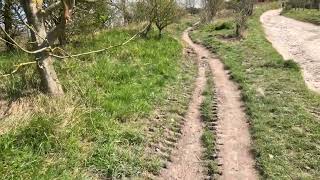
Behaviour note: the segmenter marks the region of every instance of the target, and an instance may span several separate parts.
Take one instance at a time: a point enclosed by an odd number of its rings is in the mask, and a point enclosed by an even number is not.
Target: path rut
[[[205,65],[200,57],[198,57],[198,76],[196,80],[196,84],[195,89],[192,95],[192,99],[189,105],[187,113],[185,117],[185,124],[182,130],[182,134],[181,138],[178,142],[177,147],[172,154],[172,162],[167,165],[167,169],[163,169],[159,179],[168,180],[175,179],[184,180],[188,180],[203,179],[204,177],[203,173],[204,169],[202,165],[201,158],[203,150],[201,143],[201,138],[203,131],[203,125],[201,121],[200,114],[200,106],[203,100],[202,94],[205,87],[206,82],[205,71]],[[183,39],[188,39],[188,32],[186,31],[183,35]]]
[[[289,18],[280,15],[281,9],[276,10],[271,10],[266,12],[261,16],[260,20],[264,27],[267,38],[272,44],[275,49],[282,55],[285,60],[292,59],[300,65],[302,69],[304,78],[307,85],[310,89],[319,93],[320,93],[320,26],[302,22]]]
[[[218,155],[222,173],[219,179],[231,180],[229,179],[254,180],[258,179],[258,174],[255,168],[255,162],[251,152],[251,142],[249,128],[244,111],[242,107],[241,96],[237,86],[234,82],[230,80],[228,74],[224,69],[223,63],[218,59],[214,57],[209,50],[200,45],[193,43],[188,34],[188,30],[183,33],[183,40],[197,53],[199,66],[199,74],[196,83],[196,88],[193,94],[186,118],[186,123],[182,131],[182,137],[179,141],[176,150],[172,153],[173,161],[162,171],[159,179],[193,180],[198,179],[203,179],[205,176],[201,161],[202,150],[200,137],[201,138],[203,126],[200,117],[200,105],[203,99],[202,94],[206,81],[204,64],[200,61],[207,61],[212,72],[218,99],[218,116],[217,137]]]

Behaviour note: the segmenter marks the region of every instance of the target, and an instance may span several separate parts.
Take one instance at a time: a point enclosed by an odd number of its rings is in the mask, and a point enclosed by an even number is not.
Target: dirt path
[[[189,37],[187,30],[183,35],[183,39],[190,47],[194,49],[197,54],[199,62],[199,75],[196,82],[196,88],[193,95],[192,100],[187,113],[185,126],[182,131],[183,135],[178,144],[178,148],[173,152],[172,156],[174,157],[173,161],[169,164],[167,169],[164,169],[161,173],[160,179],[172,179],[187,180],[202,179],[205,177],[200,158],[202,154],[201,139],[203,125],[201,124],[199,108],[203,98],[201,94],[204,88],[206,79],[205,76],[205,67],[201,61],[207,60],[213,74],[217,93],[218,105],[218,113],[219,119],[217,128],[218,140],[218,147],[219,151],[218,155],[221,167],[222,174],[219,179],[231,180],[229,179],[253,180],[258,179],[257,172],[254,167],[255,162],[250,152],[250,137],[248,124],[246,120],[245,113],[241,107],[240,92],[235,84],[229,78],[227,73],[224,69],[223,64],[217,59],[212,57],[212,55],[208,50],[201,46],[193,43]]]
[[[251,139],[249,131],[249,127],[244,110],[242,107],[241,94],[237,86],[229,77],[228,72],[224,70],[224,65],[219,59],[211,57],[208,62],[213,73],[217,93],[218,105],[218,118],[219,116],[217,131],[217,143],[219,151],[218,155],[221,159],[218,159],[219,164],[222,164],[222,174],[221,179],[228,180],[232,179],[243,180],[253,180],[258,179],[258,174],[255,168],[255,162],[251,150]],[[199,46],[199,50],[202,55],[210,57],[210,54],[211,53]]]
[[[172,154],[172,162],[168,164],[167,169],[163,169],[159,179],[170,180],[172,179],[187,180],[203,179],[204,178],[203,174],[204,170],[201,162],[201,158],[203,150],[201,143],[201,138],[203,131],[203,125],[200,118],[200,106],[203,100],[202,93],[205,87],[206,82],[205,71],[205,65],[201,59],[202,58],[198,58],[198,76],[196,80],[196,85],[195,89],[193,93],[191,102],[189,105],[187,113],[185,117],[185,124],[182,130],[182,134],[181,138],[178,142],[177,147]],[[188,34],[186,31],[183,35],[184,40],[188,38]]]
[[[251,180],[258,179],[258,174],[255,168],[255,162],[251,152],[251,142],[248,123],[242,105],[240,93],[236,84],[232,81],[231,81],[227,72],[224,68],[223,63],[218,59],[213,57],[209,51],[203,47],[192,43],[189,38],[185,40],[188,41],[198,54],[207,58],[213,74],[217,93],[218,105],[218,118],[219,116],[217,131],[217,143],[219,151],[218,156],[219,164],[222,164],[222,175],[219,179],[232,180],[230,179],[245,180]]]
[[[309,88],[315,91],[320,93],[320,26],[315,25],[294,20],[280,15],[281,10],[271,10],[266,12],[261,16],[260,20],[263,24],[267,38],[273,45],[276,50],[287,60],[292,59],[300,65],[303,71],[305,81]]]

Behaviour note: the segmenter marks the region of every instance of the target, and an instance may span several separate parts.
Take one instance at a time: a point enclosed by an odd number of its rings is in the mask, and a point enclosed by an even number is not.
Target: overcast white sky
[[[201,0],[177,0],[181,2],[180,3],[186,4],[184,3],[190,2],[195,4],[195,7],[200,7],[201,3]]]

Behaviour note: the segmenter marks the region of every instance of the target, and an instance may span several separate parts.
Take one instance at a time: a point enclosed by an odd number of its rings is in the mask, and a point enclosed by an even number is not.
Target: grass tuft
[[[207,171],[208,176],[213,176],[218,173],[218,168],[217,163],[214,158],[213,158],[216,153],[215,147],[216,141],[215,136],[215,132],[214,132],[208,128],[208,123],[213,122],[217,118],[215,114],[216,113],[213,109],[214,103],[216,100],[214,97],[214,87],[213,80],[211,74],[207,76],[207,83],[205,89],[203,93],[204,99],[202,103],[200,108],[201,116],[202,121],[205,123],[205,128],[203,134],[201,138],[202,144],[205,149],[203,153],[203,158],[206,163]]]

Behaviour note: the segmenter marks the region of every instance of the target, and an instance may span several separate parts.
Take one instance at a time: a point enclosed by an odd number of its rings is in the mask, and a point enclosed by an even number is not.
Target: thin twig
[[[103,52],[111,49],[114,48],[121,46],[123,46],[127,44],[133,40],[147,28],[149,26],[147,26],[141,31],[140,31],[134,35],[129,39],[117,45],[109,46],[109,47],[97,50],[85,52],[86,53],[81,53],[72,55],[62,56],[56,55],[51,53],[50,55],[57,58],[62,59],[76,57],[87,55]]]
[[[49,53],[50,56],[55,57],[61,59],[69,58],[73,58],[86,55],[103,52],[104,51],[110,50],[110,49],[126,45],[127,44],[133,40],[147,28],[149,26],[147,26],[141,31],[140,31],[134,35],[129,39],[117,45],[115,45],[105,48],[93,51],[91,51],[83,53],[71,55],[66,52],[66,51],[59,47],[51,48],[50,46],[45,48],[40,49],[36,51],[30,51],[26,50],[23,48],[9,36],[8,35],[6,31],[1,27],[1,30],[13,41],[15,46],[19,47],[21,49],[25,52],[31,54],[33,54],[41,52],[45,50],[49,50],[50,52],[54,52],[56,48],[57,49],[62,50],[68,56],[62,56],[56,55],[52,53]],[[14,66],[16,66],[16,69],[11,72],[12,73],[0,75],[0,77],[7,77],[17,72],[21,67],[32,64],[36,64],[37,62],[35,61],[30,62],[22,63]],[[0,40],[7,41],[3,39],[1,37]]]
[[[43,37],[36,31],[35,31],[34,27],[30,26],[27,22],[23,21],[22,21],[25,26],[33,32],[35,33],[35,35],[42,39],[42,40],[47,42],[49,45],[49,40],[48,42],[47,38]],[[18,10],[15,8],[14,7],[14,11],[18,14],[19,14]]]
[[[36,64],[36,61],[32,61],[32,62],[21,63],[17,65],[15,65],[16,67],[11,73],[0,75],[0,77],[7,77],[12,75],[18,71],[21,67],[26,66],[32,64]]]
[[[13,41],[11,42],[15,44],[15,46],[16,46],[22,50],[23,51],[29,54],[35,54],[45,51],[49,49],[51,49],[51,47],[50,46],[39,49],[34,51],[30,51],[24,48],[20,45],[11,37],[10,36],[3,28],[3,27],[0,26],[1,31],[11,40],[9,41]],[[5,40],[4,39],[0,38],[1,40]]]
[[[16,46],[15,44],[4,39],[0,37],[0,40],[11,45]]]

